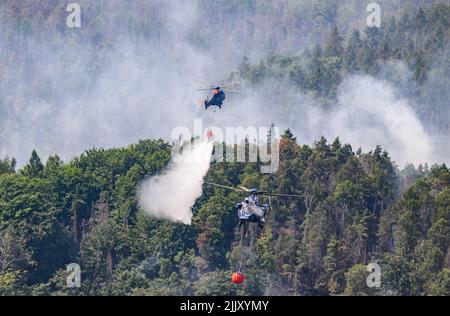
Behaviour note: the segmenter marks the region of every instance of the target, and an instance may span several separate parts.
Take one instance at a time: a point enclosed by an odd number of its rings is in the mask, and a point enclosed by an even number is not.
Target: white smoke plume
[[[432,137],[426,132],[422,123],[413,109],[411,103],[406,99],[397,96],[392,85],[385,81],[368,76],[351,76],[345,80],[339,89],[338,104],[328,113],[316,113],[312,122],[312,130],[319,131],[324,135],[330,138],[339,136],[344,141],[355,147],[361,147],[365,151],[370,150],[381,144],[394,159],[399,166],[403,167],[408,163],[418,164],[435,161]]]
[[[202,180],[209,170],[213,146],[212,142],[206,141],[201,142],[197,142],[190,148],[184,148],[181,154],[173,156],[171,161],[165,172],[160,175],[154,176],[141,183],[138,193],[139,203],[146,213],[152,217],[170,220],[176,222],[180,222],[187,225],[191,225],[192,213],[191,209],[195,202],[202,194]]]
[[[396,86],[386,80],[366,75],[352,75],[345,78],[342,84],[338,88],[336,102],[327,106],[322,105],[321,100],[300,92],[291,91],[290,85],[286,83],[282,100],[276,100],[279,96],[274,96],[272,82],[268,82],[261,87],[253,90],[252,94],[239,100],[240,107],[228,104],[219,115],[208,119],[208,124],[222,127],[235,125],[236,118],[244,116],[245,120],[241,122],[244,126],[269,126],[273,122],[282,130],[290,128],[301,144],[312,144],[323,136],[330,142],[339,137],[342,142],[349,143],[355,150],[360,147],[365,152],[372,150],[378,145],[382,146],[390,155],[400,168],[411,162],[416,165],[426,163],[445,162],[439,159],[438,152],[442,148],[436,146],[435,136],[428,131],[415,110],[413,101],[400,93]]]

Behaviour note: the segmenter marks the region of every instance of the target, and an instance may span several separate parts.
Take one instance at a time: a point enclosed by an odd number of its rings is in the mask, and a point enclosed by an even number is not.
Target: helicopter
[[[205,181],[202,183],[209,185],[219,187],[226,189],[249,194],[242,202],[236,204],[237,211],[239,219],[239,223],[240,239],[239,243],[241,246],[241,254],[237,266],[237,272],[234,272],[231,279],[233,284],[240,284],[244,282],[244,269],[246,260],[252,248],[252,240],[255,239],[251,237],[253,233],[249,232],[253,229],[249,225],[252,223],[257,223],[261,231],[264,227],[266,213],[271,209],[270,205],[271,197],[294,198],[302,198],[304,195],[292,194],[288,194],[272,193],[264,191],[260,191],[255,188],[249,189],[243,186],[237,187],[238,188]],[[259,196],[269,196],[269,204],[259,205]],[[244,229],[240,229],[242,225]]]
[[[293,198],[302,198],[304,195],[292,194],[287,194],[273,193],[264,191],[260,191],[255,188],[249,189],[245,187],[241,186],[237,188],[214,183],[210,182],[204,182],[205,184],[245,193],[249,194],[243,201],[236,204],[236,207],[239,219],[239,227],[243,225],[247,225],[250,223],[257,223],[261,229],[264,227],[265,217],[268,212],[271,208],[270,203],[272,197]],[[259,196],[269,196],[269,203],[267,204],[259,205]]]
[[[199,105],[204,105],[206,111],[210,106],[215,106],[221,109],[224,101],[226,97],[225,92],[230,93],[239,93],[241,92],[235,88],[241,81],[234,81],[220,85],[222,86],[216,85],[210,85],[198,80],[194,80],[198,83],[202,84],[203,88],[196,89],[199,91],[213,91],[213,95],[211,99],[207,99]]]

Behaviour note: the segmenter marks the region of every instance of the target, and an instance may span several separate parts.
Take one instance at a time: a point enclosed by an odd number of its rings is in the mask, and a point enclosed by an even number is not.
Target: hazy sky
[[[323,135],[330,139],[340,136],[343,141],[351,143],[355,151],[359,146],[368,151],[380,143],[401,166],[408,162],[441,162],[444,158],[438,154],[433,143],[445,139],[447,135],[433,136],[425,129],[415,111],[414,103],[394,83],[366,76],[346,78],[338,91],[338,102],[328,111],[323,110],[319,101],[296,91],[286,84],[286,96],[281,104],[272,93],[275,82],[266,82],[258,89],[242,88],[245,94],[227,98],[224,108],[220,112],[205,111],[195,103],[207,95],[196,91],[195,79],[216,83],[238,66],[237,61],[242,59],[242,52],[234,49],[232,45],[217,45],[217,49],[204,50],[193,40],[200,17],[196,1],[166,1],[160,14],[162,39],[148,38],[130,33],[122,26],[118,25],[117,33],[108,35],[112,40],[109,46],[101,48],[94,42],[86,42],[77,32],[92,32],[92,23],[81,28],[62,32],[52,32],[52,26],[47,23],[45,31],[24,35],[7,19],[1,19],[5,12],[0,10],[0,31],[6,30],[0,37],[0,61],[3,69],[0,78],[0,157],[7,155],[16,157],[22,166],[35,148],[44,160],[50,155],[58,153],[65,161],[93,146],[100,147],[124,146],[145,138],[169,137],[173,129],[180,126],[192,128],[194,119],[202,118],[205,126],[268,126],[273,123],[282,128],[291,127],[300,142],[312,143]],[[62,21],[68,15],[62,10]]]

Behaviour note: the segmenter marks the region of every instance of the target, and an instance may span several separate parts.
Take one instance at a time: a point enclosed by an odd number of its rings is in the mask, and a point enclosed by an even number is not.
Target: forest
[[[399,166],[381,144],[368,150],[336,139],[317,138],[311,145],[294,132],[294,126],[283,130],[280,142],[280,165],[276,174],[260,174],[260,163],[225,162],[212,164],[204,180],[231,186],[257,187],[262,190],[303,195],[302,199],[274,199],[263,230],[253,225],[250,231],[251,246],[244,261],[235,206],[244,196],[237,192],[204,186],[202,195],[194,204],[192,226],[149,217],[138,205],[137,188],[144,179],[163,172],[171,159],[172,143],[163,137],[137,138],[122,146],[86,146],[83,152],[65,160],[56,154],[40,156],[38,149],[21,148],[20,152],[32,152],[24,164],[13,158],[21,144],[18,135],[6,117],[38,96],[39,102],[61,102],[61,94],[48,93],[61,83],[30,78],[17,84],[11,60],[21,64],[16,73],[24,76],[34,70],[37,56],[26,57],[17,52],[30,49],[24,38],[34,35],[36,21],[48,21],[40,36],[53,32],[64,38],[64,31],[50,29],[58,10],[50,10],[50,1],[42,1],[39,13],[30,20],[23,19],[29,12],[14,2],[0,4],[0,17],[17,27],[19,33],[1,37],[12,49],[0,48],[0,65],[5,72],[0,83],[0,189],[0,295],[66,296],[117,295],[151,296],[160,295],[311,295],[450,296],[450,169],[442,160]],[[310,95],[327,110],[337,100],[339,87],[348,75],[355,74],[389,78],[385,65],[390,62],[401,62],[413,76],[406,78],[391,76],[390,80],[412,99],[414,110],[427,130],[449,136],[448,88],[450,84],[450,4],[446,1],[383,1],[389,8],[383,28],[350,27],[346,21],[365,9],[357,0],[339,7],[330,1],[268,1],[215,1],[220,10],[212,10],[210,1],[200,1],[200,8],[219,22],[190,36],[188,40],[208,51],[213,36],[228,33],[227,46],[242,42],[244,47],[237,46],[239,67],[227,75],[243,81],[247,87],[258,89],[273,81],[280,83],[269,90],[278,97],[279,107],[292,107],[282,94],[287,88]],[[89,30],[72,41],[93,45],[98,51],[81,81],[63,81],[61,90],[87,92],[87,84],[97,79],[97,70],[111,62],[106,51],[112,45],[109,31],[98,32],[98,24],[110,29],[117,16],[106,15],[101,17],[89,16]],[[165,7],[159,0],[147,11],[156,14],[149,27],[142,16],[132,14],[119,22],[122,30],[163,46],[176,44],[163,41],[166,30],[161,25]],[[127,5],[138,8],[143,5],[140,1],[99,2],[80,1],[81,5],[121,10]],[[368,263],[378,263],[381,267],[381,288],[369,288],[366,284]],[[77,262],[81,268],[81,288],[68,288],[66,265]],[[231,283],[231,275],[241,263],[247,279],[240,287]],[[40,144],[50,133],[44,132],[32,136]],[[273,41],[261,41],[261,34],[270,30]],[[246,31],[238,36],[231,32],[236,25]],[[300,11],[310,19],[296,19]],[[63,133],[58,123],[55,130]]]
[[[240,185],[281,192],[298,192],[304,195],[303,199],[294,201],[275,199],[264,230],[251,228],[252,246],[243,264],[247,277],[245,284],[238,288],[230,282],[231,273],[236,269],[241,253],[234,203],[243,197],[240,193],[205,187],[203,195],[195,204],[192,226],[149,218],[136,204],[136,190],[139,180],[162,171],[170,158],[170,145],[161,140],[143,140],[126,148],[89,150],[68,163],[63,163],[58,156],[49,157],[45,165],[34,151],[27,165],[15,172],[13,159],[1,160],[0,193],[0,233],[0,288],[2,295],[309,295],[449,295],[450,280],[449,255],[450,231],[450,170],[444,165],[409,167],[399,171],[387,153],[380,146],[369,152],[353,151],[351,146],[336,139],[330,143],[322,138],[312,146],[300,145],[293,134],[288,130],[282,136],[280,146],[280,168],[276,174],[261,176],[257,163],[213,163],[205,180],[231,185]],[[367,275],[366,264],[378,261],[382,268],[382,289],[369,289],[365,284]],[[65,265],[73,262],[80,263],[82,272],[82,288],[67,289]]]

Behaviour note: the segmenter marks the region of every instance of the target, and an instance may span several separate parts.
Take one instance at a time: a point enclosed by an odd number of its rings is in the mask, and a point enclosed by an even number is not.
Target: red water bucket
[[[238,272],[232,274],[232,282],[235,284],[242,284],[244,281],[244,275],[242,273]]]

